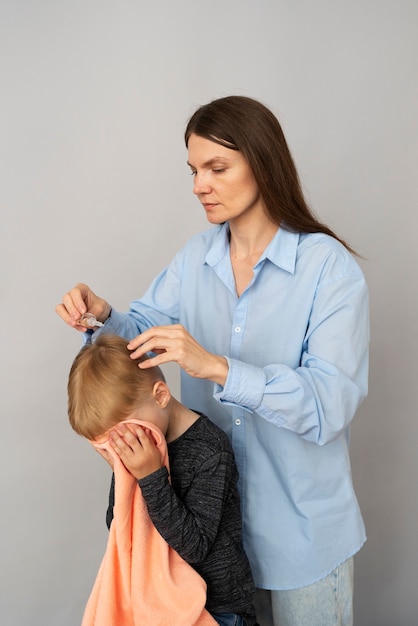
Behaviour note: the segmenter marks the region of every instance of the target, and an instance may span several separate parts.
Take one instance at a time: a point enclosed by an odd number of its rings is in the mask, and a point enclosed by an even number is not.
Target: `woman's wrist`
[[[104,304],[104,313],[98,318],[97,319],[101,322],[103,323],[107,321],[111,316],[112,308],[110,304],[106,302]]]
[[[226,358],[222,356],[216,356],[216,362],[214,370],[212,374],[209,379],[223,387],[225,385],[228,375],[229,371],[229,367],[228,362]]]

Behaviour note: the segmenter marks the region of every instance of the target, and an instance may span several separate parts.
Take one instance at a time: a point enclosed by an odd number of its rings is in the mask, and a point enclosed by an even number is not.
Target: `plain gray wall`
[[[80,335],[64,326],[53,310],[69,287],[82,280],[123,311],[191,235],[207,226],[201,207],[193,197],[182,136],[185,122],[196,106],[223,95],[244,94],[264,101],[281,120],[308,196],[317,213],[366,257],[361,263],[370,285],[372,330],[370,394],[354,420],[352,431],[353,476],[368,530],[368,542],[356,559],[355,626],[413,626],[418,623],[417,456],[417,217],[418,5],[416,0],[211,0],[98,1],[0,0],[0,62],[1,404],[0,623],[9,626],[77,626],[106,545],[105,511],[110,472],[101,458],[69,428],[66,411],[66,381],[71,362],[80,345]],[[168,377],[176,389],[178,370],[168,367]]]

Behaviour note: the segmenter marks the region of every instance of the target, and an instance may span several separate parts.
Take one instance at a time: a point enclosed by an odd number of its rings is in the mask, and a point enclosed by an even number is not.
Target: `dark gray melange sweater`
[[[207,584],[207,610],[213,613],[235,613],[245,616],[248,626],[252,626],[256,623],[253,606],[254,586],[248,560],[242,546],[240,504],[237,486],[238,474],[231,445],[226,434],[202,414],[197,421],[180,437],[168,445],[171,479],[170,484],[166,467],[162,468],[138,482],[147,505],[149,514],[156,528],[171,547],[177,551],[200,574]],[[107,516],[108,527],[113,517],[114,491],[114,480],[112,479]]]

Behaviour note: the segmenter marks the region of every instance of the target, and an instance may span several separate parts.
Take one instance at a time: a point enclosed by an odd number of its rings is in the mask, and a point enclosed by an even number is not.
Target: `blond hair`
[[[91,440],[98,437],[127,417],[151,397],[154,384],[158,381],[165,380],[162,371],[157,367],[142,370],[138,366],[138,362],[145,359],[132,359],[125,339],[115,335],[103,333],[95,342],[84,346],[74,360],[70,372],[68,382],[68,415],[71,426],[79,434]]]

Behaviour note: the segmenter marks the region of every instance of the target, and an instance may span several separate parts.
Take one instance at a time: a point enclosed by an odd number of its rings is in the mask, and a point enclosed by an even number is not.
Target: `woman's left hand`
[[[153,352],[158,355],[140,363],[139,367],[144,369],[170,362],[175,362],[189,375],[196,378],[207,379],[224,386],[228,373],[228,364],[226,358],[208,352],[190,335],[181,324],[166,326],[159,326],[153,327],[131,340],[127,347],[132,351],[131,358],[138,358],[149,352]]]

